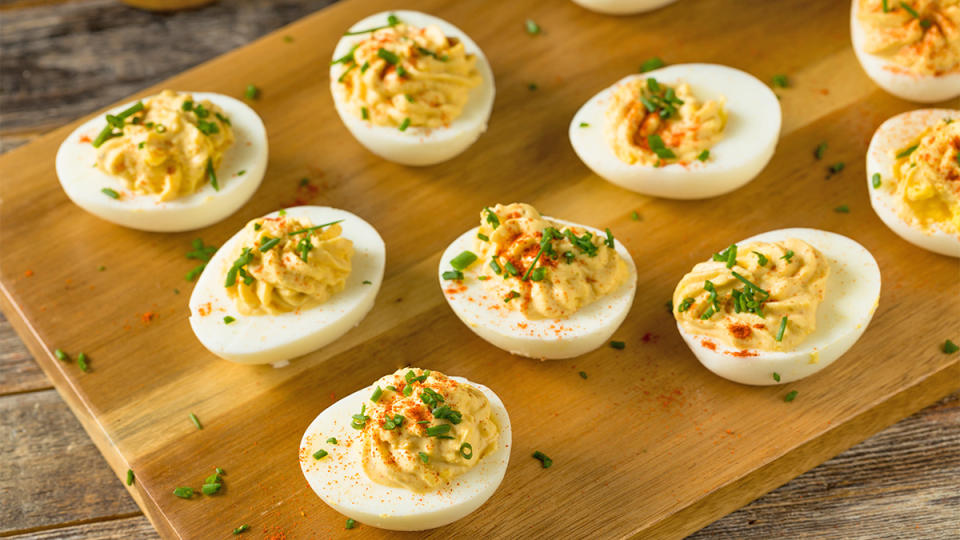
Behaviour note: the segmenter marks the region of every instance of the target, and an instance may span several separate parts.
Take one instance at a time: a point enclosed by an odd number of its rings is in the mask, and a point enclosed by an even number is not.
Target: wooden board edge
[[[650,527],[634,531],[629,537],[665,539],[682,538],[702,528],[784,484],[875,434],[960,389],[960,357],[941,369],[833,428],[818,437],[796,447],[779,458],[708,494],[695,503],[672,514]]]
[[[57,392],[66,403],[117,477],[120,482],[126,477],[126,470],[132,468],[96,419],[93,412],[63,371],[65,364],[59,361],[44,346],[42,340],[15,302],[6,286],[0,281],[0,308],[43,372],[49,378]],[[180,538],[161,511],[150,493],[135,483],[128,492],[161,536],[165,538]]]

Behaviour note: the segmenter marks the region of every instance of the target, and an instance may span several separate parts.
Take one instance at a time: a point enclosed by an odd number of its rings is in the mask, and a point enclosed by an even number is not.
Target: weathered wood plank
[[[63,523],[78,522],[119,515],[139,513],[139,509],[126,492],[121,482],[108,466],[67,406],[54,390],[0,396],[0,454],[2,461],[0,468],[0,535],[23,530],[33,530]]]
[[[13,393],[52,388],[51,384],[34,360],[3,314],[0,312],[0,396]]]
[[[119,518],[80,524],[69,525],[51,529],[32,531],[13,535],[11,539],[18,540],[110,540],[123,539],[152,540],[160,538],[146,517],[141,515],[131,517]]]

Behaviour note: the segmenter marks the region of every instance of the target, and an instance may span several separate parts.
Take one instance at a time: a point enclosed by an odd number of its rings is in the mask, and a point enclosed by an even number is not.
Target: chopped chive
[[[637,211],[633,211],[630,216],[633,221],[640,221],[640,216]]]
[[[792,402],[796,397],[798,393],[798,391],[794,390],[790,392],[784,397],[784,402]]]
[[[450,270],[448,271],[444,271],[441,275],[442,279],[447,280],[464,280],[464,275],[461,271],[457,270]]]
[[[233,535],[237,535],[241,534],[246,531],[249,530],[250,526],[246,524],[243,524],[233,530]]]
[[[301,229],[288,233],[288,236],[299,235],[297,234],[307,233],[340,223],[344,221],[343,219],[323,224],[309,227]],[[279,215],[284,215],[286,211],[280,211],[283,212]]]
[[[82,352],[77,355],[77,362],[79,367],[81,371],[85,372],[89,371],[89,367],[87,361],[87,356]]]
[[[772,376],[773,376],[773,378],[776,382],[780,382],[781,381],[781,377],[778,372],[774,372]]]
[[[704,149],[697,157],[698,161],[705,162],[708,158],[709,160],[710,153],[709,149]]]
[[[813,153],[814,157],[818,160],[822,159],[828,146],[827,141],[821,141],[816,147]]]
[[[766,266],[766,265],[768,261],[767,257],[763,254],[759,252],[755,251],[752,252],[756,255],[757,255],[758,263],[758,265],[762,266]]]
[[[259,248],[258,248],[260,252],[267,252],[281,242],[281,238],[274,238],[266,236],[261,237],[261,244]]]
[[[793,250],[788,250],[784,253],[786,254],[780,258],[783,259],[790,263],[792,258],[794,254]]]
[[[511,290],[504,299],[504,303],[508,303],[512,300],[521,296],[518,292]]]
[[[715,310],[713,306],[711,306],[701,314],[700,319],[703,320],[707,320],[711,318],[715,313]]]
[[[919,145],[913,145],[903,150],[897,154],[896,153],[896,158],[899,159],[906,157],[910,155],[917,149]]]
[[[414,103],[414,97],[409,94],[405,94],[405,96],[406,100],[410,103]]]
[[[497,257],[492,257],[491,261],[489,266],[494,270],[495,274],[500,275],[503,271],[496,258]]]
[[[625,342],[621,341],[611,341],[609,344],[610,347],[614,349],[621,350],[625,349]]]
[[[836,162],[828,167],[828,170],[831,175],[836,174],[844,170],[845,166],[845,162]]]
[[[233,317],[228,315],[223,318],[224,323],[226,324],[230,324],[234,322],[235,322],[236,319]]]
[[[402,132],[406,130],[410,125],[411,122],[409,117],[406,117],[401,123],[398,128],[398,130]]]
[[[398,64],[396,67],[396,70],[399,77],[406,77],[408,73],[402,64]]]
[[[58,348],[54,351],[54,355],[57,359],[62,361],[69,360],[68,356],[65,352]]]
[[[836,207],[835,206],[834,211],[838,213],[849,213],[850,209],[848,205],[840,205]]]
[[[355,520],[349,517],[346,521],[345,525],[345,529],[351,529],[355,528],[356,524]]]
[[[440,425],[433,426],[426,428],[426,435],[429,437],[433,437],[445,434],[451,430],[451,424],[438,424]]]
[[[534,269],[530,274],[529,279],[536,282],[542,281],[546,276],[546,268],[541,266]]]
[[[472,445],[466,442],[461,444],[459,451],[460,455],[465,459],[470,460],[473,456],[473,452]]]
[[[487,212],[486,221],[491,224],[493,229],[495,230],[499,227],[500,223],[498,216],[488,207],[483,208]]]
[[[588,377],[587,373],[583,371],[581,371],[580,370],[579,375],[582,379],[587,379]]]
[[[114,190],[110,188],[103,188],[102,187],[101,192],[110,197],[114,199],[119,199],[120,197],[119,193]]]
[[[469,251],[464,251],[449,261],[453,268],[457,270],[463,270],[467,268],[478,259],[477,255]]]
[[[429,455],[421,451],[421,452],[418,453],[419,458],[424,464],[429,463]]]
[[[327,456],[328,452],[327,451],[323,449],[319,449],[319,450],[312,454],[315,460],[319,460]]]
[[[960,348],[960,347],[949,339],[947,339],[943,344],[941,348],[942,352],[946,354],[952,354],[957,352]]]
[[[139,149],[143,149],[145,146],[145,141],[142,141],[138,143],[137,148]]]
[[[509,260],[504,262],[504,267],[509,275],[513,276],[517,276],[519,273],[519,271]]]
[[[755,291],[760,293],[769,298],[770,294],[768,291],[762,289],[748,280],[740,274],[732,270],[732,275],[736,278]]]
[[[106,270],[106,267],[103,265],[99,265],[101,266],[98,266],[97,270],[102,272]]]
[[[260,92],[259,88],[252,84],[248,84],[245,90],[245,97],[250,100],[256,100],[260,97]]]
[[[174,495],[180,498],[188,499],[192,497],[194,493],[193,488],[189,487],[178,487],[173,490]]]
[[[128,469],[126,477],[126,485],[129,486],[133,484],[135,478],[134,473],[132,469]]]
[[[532,456],[534,458],[540,461],[543,469],[548,468],[553,465],[553,460],[540,451],[535,451]]]
[[[189,416],[190,419],[198,430],[202,430],[203,428],[198,418],[195,414],[191,412]]]
[[[882,0],[882,9],[884,13],[885,13],[889,12],[888,0]]]
[[[579,125],[579,127],[584,128],[586,128],[590,126],[590,124],[586,122],[580,122]]]
[[[411,384],[407,384],[403,389],[402,392],[404,396],[408,397],[412,394],[413,390],[413,386]]]
[[[365,61],[361,66],[360,70],[361,74],[365,73],[365,71],[369,69],[370,65],[368,61]]]
[[[528,83],[528,90],[533,91],[534,91],[538,90],[538,86],[536,83],[530,82],[532,83]]]
[[[241,170],[237,172],[237,176],[243,176],[246,172],[246,170]]]
[[[689,297],[685,297],[677,308],[677,312],[684,312],[688,310],[692,305],[694,303],[694,299]],[[672,313],[672,306],[671,311]]]
[[[331,437],[326,440],[327,443],[336,445],[338,444],[338,440],[334,437]]]
[[[489,237],[481,233],[477,233],[477,238],[483,241],[488,242],[490,241]]]
[[[772,77],[772,82],[774,87],[786,88],[789,86],[789,82],[787,76],[783,74],[777,74]]]
[[[777,342],[781,342],[787,325],[788,320],[788,316],[783,316],[780,323],[779,329],[775,338]]]
[[[665,65],[664,61],[658,57],[652,57],[652,58],[645,60],[641,65],[639,69],[640,73],[645,73],[659,68]]]
[[[379,400],[383,393],[382,389],[378,386],[377,385],[373,393],[370,398],[371,401],[375,403]]]
[[[604,243],[607,247],[614,248],[615,244],[614,236],[609,228],[604,229],[606,237]]]
[[[221,468],[220,467],[216,467],[215,470],[217,474],[221,475],[225,475],[225,471]]]
[[[364,285],[371,285],[372,283],[373,282],[369,280],[365,280],[361,283]]]
[[[206,172],[211,184],[215,190],[215,191],[219,191],[219,187],[217,178],[212,162],[212,158],[208,158],[206,166]]]
[[[526,19],[525,24],[525,30],[528,35],[539,35],[542,31],[541,27],[534,21],[531,19]]]
[[[913,17],[915,18],[919,18],[919,15],[917,11],[904,1],[899,1],[899,5]]]
[[[220,483],[206,483],[208,484],[203,484],[201,490],[206,495],[212,495],[218,492],[223,484]]]
[[[873,188],[876,189],[880,187],[882,183],[882,179],[880,173],[874,173],[871,179],[871,183]]]
[[[400,59],[396,54],[388,50],[381,47],[377,52],[377,56],[393,66],[399,63]]]

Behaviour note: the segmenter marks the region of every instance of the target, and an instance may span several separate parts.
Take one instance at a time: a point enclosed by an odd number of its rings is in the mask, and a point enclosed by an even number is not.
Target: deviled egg
[[[693,199],[717,196],[737,189],[758,175],[772,157],[779,138],[781,111],[778,99],[767,86],[751,75],[726,66],[707,64],[680,64],[626,77],[592,97],[573,117],[569,130],[570,141],[579,158],[599,176],[622,187],[649,195],[679,199]]]
[[[677,0],[572,0],[577,4],[587,9],[600,13],[614,15],[620,15],[633,14],[645,12],[660,8],[676,1]]]
[[[960,3],[956,0],[911,0],[906,2],[890,0],[851,0],[851,34],[854,51],[863,69],[872,80],[887,92],[906,100],[927,103],[942,101],[960,96]]]
[[[631,308],[636,286],[636,268],[630,255],[608,228],[604,231],[544,216],[529,204],[516,203],[485,208],[480,212],[480,225],[458,237],[442,255],[438,275],[444,295],[456,315],[475,333],[492,344],[513,354],[542,359],[556,359],[580,356],[603,345],[618,328]]]
[[[251,221],[218,250],[204,269],[190,298],[190,324],[201,343],[216,356],[239,363],[280,363],[316,350],[334,341],[360,322],[372,307],[384,274],[385,248],[382,239],[373,227],[354,214],[329,207],[301,206],[275,212]]]
[[[415,531],[443,526],[466,516],[481,506],[497,490],[507,469],[512,441],[510,421],[503,403],[491,389],[462,378],[417,368],[403,368],[338,401],[320,413],[307,429],[300,444],[299,459],[302,470],[312,489],[333,509],[361,523],[390,530]]]
[[[717,375],[742,384],[770,385],[795,381],[825,368],[846,352],[860,337],[868,325],[878,304],[881,281],[878,265],[869,251],[852,239],[830,232],[804,228],[792,228],[767,232],[734,244],[694,267],[678,284],[673,295],[673,310],[680,334],[702,364]]]
[[[925,109],[906,112],[890,118],[877,129],[868,148],[866,162],[868,189],[872,206],[879,217],[888,227],[905,240],[919,247],[938,253],[955,257],[960,257],[960,153],[960,111],[948,109]]]
[[[336,45],[330,70],[330,81],[335,107],[344,124],[357,140],[370,151],[388,160],[407,165],[432,165],[452,158],[466,149],[485,131],[492,108],[495,95],[493,73],[482,51],[465,33],[444,20],[421,12],[401,10],[372,15],[354,24]]]
[[[117,224],[146,231],[171,232],[201,228],[224,219],[242,206],[258,188],[266,171],[268,150],[266,130],[259,116],[245,103],[224,95],[204,92],[186,93],[165,90],[149,98],[112,109],[106,116],[93,118],[77,128],[62,142],[56,157],[56,171],[63,190],[74,203],[94,215]]]

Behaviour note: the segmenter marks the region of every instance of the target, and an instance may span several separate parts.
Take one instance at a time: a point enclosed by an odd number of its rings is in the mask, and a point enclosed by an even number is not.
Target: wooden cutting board
[[[872,132],[885,118],[915,107],[881,92],[862,73],[849,46],[847,2],[799,0],[726,2],[719,0],[683,1],[646,16],[615,18],[589,13],[570,2],[421,0],[404,5],[438,15],[461,27],[479,43],[493,65],[499,92],[489,130],[465,155],[430,168],[404,168],[373,157],[351,138],[335,114],[328,88],[327,65],[337,36],[359,17],[396,6],[385,0],[349,0],[139,94],[144,96],[163,88],[241,95],[249,82],[263,89],[255,106],[270,131],[271,157],[266,179],[255,197],[228,220],[194,233],[154,234],[124,229],[88,215],[67,200],[54,177],[54,152],[74,123],[0,158],[1,307],[121,479],[131,467],[138,480],[128,489],[165,537],[218,538],[247,522],[255,538],[378,537],[391,534],[366,526],[344,532],[344,518],[323,505],[303,480],[296,455],[301,434],[315,415],[338,398],[403,365],[417,365],[469,378],[494,388],[509,408],[514,430],[513,458],[501,488],[480,511],[427,537],[559,537],[680,536],[703,526],[958,387],[960,356],[940,353],[940,342],[958,337],[958,262],[911,246],[892,234],[869,209],[863,157]],[[712,252],[758,231],[791,226],[817,227],[852,236],[873,252],[883,272],[883,292],[874,321],[858,344],[841,360],[813,377],[781,387],[749,388],[714,376],[698,363],[682,342],[664,305],[681,275]],[[187,322],[190,284],[182,277],[194,264],[183,257],[195,236],[219,246],[249,219],[303,201],[355,211],[379,229],[388,246],[386,279],[374,309],[362,324],[334,344],[280,369],[235,365],[215,358],[196,341]],[[575,360],[547,362],[512,357],[477,338],[448,308],[434,277],[440,253],[450,240],[477,223],[479,207],[515,201],[528,201],[550,215],[613,230],[634,255],[639,273],[636,303],[615,339],[627,342],[625,351],[604,348]],[[792,87],[782,90],[783,130],[777,153],[765,171],[745,188],[713,200],[686,202],[653,199],[620,189],[591,174],[570,149],[565,130],[574,112],[587,98],[656,55],[669,62],[725,63],[769,80],[775,74],[789,74]],[[187,501],[174,497],[173,487],[199,484],[216,466],[226,469],[224,494]],[[54,348],[87,353],[92,370],[87,373],[52,356]],[[530,454],[541,449],[556,463],[545,471]],[[523,32],[527,17],[543,26],[539,37]],[[826,180],[827,165],[843,161],[846,170]],[[830,145],[822,162],[811,151],[823,139]],[[187,416],[193,411],[205,426],[198,431]],[[800,392],[791,404],[782,399],[791,389]],[[850,214],[833,212],[840,203],[850,206]]]

